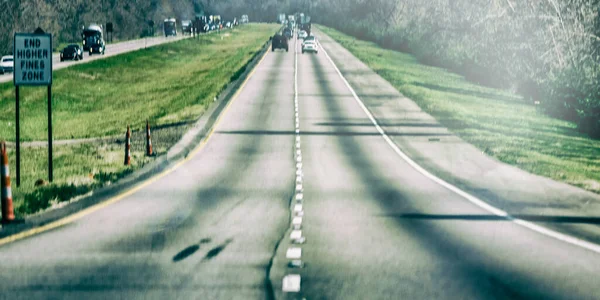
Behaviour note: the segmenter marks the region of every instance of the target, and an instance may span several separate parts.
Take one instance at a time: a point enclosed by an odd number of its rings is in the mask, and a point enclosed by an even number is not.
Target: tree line
[[[15,32],[31,32],[39,27],[45,31],[53,34],[55,45],[62,42],[80,42],[82,27],[94,23],[103,25],[111,21],[114,25],[114,38],[119,39],[128,39],[140,37],[148,28],[148,20],[158,21],[175,15],[180,16],[188,14],[191,19],[194,13],[194,7],[191,0],[171,0],[167,1],[147,0],[130,1],[126,0],[8,0],[0,0],[0,53],[7,53],[11,51],[13,36]]]
[[[596,138],[600,137],[600,0],[533,0],[529,1],[503,0],[319,0],[319,11],[325,13],[316,15],[318,22],[331,26],[356,37],[376,42],[384,47],[415,54],[421,61],[453,70],[476,82],[490,86],[509,89],[522,95],[526,101],[538,103],[548,113],[556,117],[576,122],[580,130]]]
[[[125,39],[141,35],[149,19],[159,21],[168,16],[193,18],[196,13],[219,14],[226,19],[248,13],[251,21],[274,22],[278,13],[304,12],[310,14],[314,22],[330,26],[361,39],[373,41],[384,47],[415,54],[422,62],[451,69],[478,83],[511,90],[524,96],[524,100],[538,103],[548,113],[557,117],[576,122],[580,130],[594,137],[600,137],[600,0],[429,0],[150,0],[95,0],[0,0],[0,53],[6,53],[11,45],[12,35],[15,31],[31,31],[38,26],[55,34],[57,41],[78,41],[82,24],[111,22],[115,23],[115,37]]]
[[[150,31],[148,21],[153,20],[157,29],[165,18],[174,17],[179,20],[188,19],[194,19],[197,14],[204,15],[220,14],[223,20],[231,20],[244,14],[252,15],[251,21],[270,21],[275,19],[268,15],[275,15],[281,6],[287,6],[286,1],[273,0],[142,0],[32,0],[0,0],[0,54],[7,54],[11,52],[14,32],[32,32],[39,27],[45,31],[53,34],[54,44],[73,42],[80,42],[82,26],[87,26],[93,23],[100,24],[113,23],[114,33],[114,39],[119,40],[137,38],[147,35]]]

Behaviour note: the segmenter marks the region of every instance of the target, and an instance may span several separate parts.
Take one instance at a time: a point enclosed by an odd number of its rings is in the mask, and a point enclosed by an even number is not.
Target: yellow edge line
[[[224,109],[218,117],[209,132],[206,138],[193,150],[187,156],[172,167],[124,192],[107,200],[87,208],[79,212],[39,227],[28,230],[12,235],[0,239],[0,246],[51,230],[73,222],[110,205],[120,201],[146,187],[165,176],[173,172],[196,155],[205,146],[212,136],[214,130],[219,124],[221,120],[231,105],[237,98],[255,72],[258,67],[263,61],[269,52],[265,52],[255,67],[247,77]]]

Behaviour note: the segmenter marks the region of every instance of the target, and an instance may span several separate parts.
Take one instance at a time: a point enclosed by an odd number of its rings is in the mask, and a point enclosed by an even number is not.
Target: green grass
[[[194,120],[203,112],[206,106],[259,49],[276,29],[276,25],[256,25],[252,24],[228,31],[220,35],[214,34],[203,36],[199,39],[191,39],[133,52],[56,71],[53,80],[53,117],[54,135],[56,139],[67,139],[105,136],[121,133],[127,124],[138,127],[148,119],[154,120],[157,125],[169,123]],[[47,135],[46,114],[46,89],[37,87],[22,87],[21,92],[21,141],[45,140]],[[0,84],[0,135],[0,139],[14,140],[14,88],[11,83]]]
[[[187,40],[105,59],[57,71],[54,75],[54,98],[53,117],[55,138],[62,139],[105,136],[124,133],[127,124],[131,124],[133,129],[144,129],[146,117],[152,121],[153,126],[196,120],[219,92],[233,79],[239,77],[240,72],[279,26],[269,25],[248,25],[223,34],[223,38],[214,34],[198,40]],[[9,156],[15,212],[20,217],[38,212],[54,205],[118,180],[155,159],[144,156],[143,147],[132,148],[132,166],[124,167],[124,145],[115,143],[96,143],[92,144],[54,146],[54,183],[40,187],[33,186],[38,179],[47,180],[47,147],[21,149],[21,186],[16,188],[14,149],[9,149]],[[45,88],[23,88],[21,112],[23,140],[46,140],[46,109]],[[14,138],[14,89],[12,83],[0,85],[0,138]],[[166,153],[184,131],[185,127],[177,127],[175,134],[153,134],[154,150],[158,156]]]
[[[469,82],[461,76],[440,68],[432,67],[421,64],[412,56],[404,53],[383,49],[374,43],[361,41],[330,28],[317,27],[333,38],[393,85],[402,93],[413,100],[425,111],[432,115],[442,124],[468,142],[497,159],[533,173],[571,184],[600,194],[600,142],[576,132],[576,124],[552,118],[539,111],[535,106],[525,102],[518,96],[500,90],[483,87]]]
[[[94,189],[116,181],[148,163],[154,158],[144,157],[144,153],[139,151],[132,151],[132,166],[124,166],[124,146],[114,144],[102,145],[79,144],[81,145],[54,146],[54,183],[35,188],[35,181],[39,179],[47,180],[47,148],[22,148],[21,153],[21,186],[17,188],[15,176],[15,158],[14,151],[9,151],[9,155],[15,213],[19,217],[37,212],[63,201],[67,201],[76,196],[88,193]]]

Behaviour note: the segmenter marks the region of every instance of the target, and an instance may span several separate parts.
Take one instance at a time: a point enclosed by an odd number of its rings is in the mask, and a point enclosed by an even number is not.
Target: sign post
[[[110,22],[106,24],[106,29],[108,41],[111,43],[113,42],[113,24],[114,23]]]
[[[52,151],[52,132],[51,109],[52,95],[51,91],[52,81],[52,38],[51,34],[44,33],[39,27],[33,34],[21,33],[15,33],[14,38],[14,67],[13,80],[16,90],[16,157],[17,161],[16,168],[16,176],[17,188],[20,184],[20,131],[19,108],[19,90],[20,86],[47,86],[48,98],[48,163],[49,181],[52,182],[53,178]]]

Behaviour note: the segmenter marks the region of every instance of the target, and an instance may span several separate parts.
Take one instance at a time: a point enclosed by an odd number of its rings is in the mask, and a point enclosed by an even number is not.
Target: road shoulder
[[[220,93],[216,101],[211,104],[205,112],[190,128],[183,136],[167,153],[141,169],[120,180],[116,183],[99,189],[88,194],[74,199],[59,207],[54,208],[26,217],[22,223],[0,226],[0,246],[3,240],[29,230],[33,230],[75,214],[89,208],[125,194],[169,170],[176,167],[179,163],[191,154],[205,140],[209,137],[213,127],[221,114],[242,87],[269,49],[270,42],[268,40],[244,68],[244,72],[235,80],[228,84],[224,91]]]
[[[343,74],[356,91],[358,95],[394,142],[415,161],[433,174],[458,187],[515,216],[538,223],[595,242],[600,242],[600,230],[596,227],[600,220],[597,216],[600,212],[600,196],[573,186],[529,173],[491,158],[444,128],[430,115],[421,110],[415,102],[405,97],[386,81],[339,44],[317,29],[316,33],[319,37],[322,44],[329,53],[335,53],[333,58]]]

